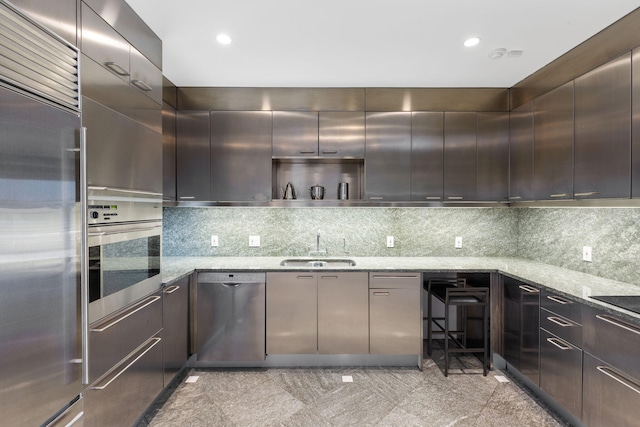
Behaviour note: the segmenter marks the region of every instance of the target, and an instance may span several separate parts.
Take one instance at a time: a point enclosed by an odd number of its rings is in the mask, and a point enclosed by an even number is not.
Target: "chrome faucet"
[[[310,250],[308,254],[310,256],[328,255],[328,252],[326,248],[325,248],[321,250],[320,247],[320,243],[321,231],[318,227],[316,237],[316,251]]]

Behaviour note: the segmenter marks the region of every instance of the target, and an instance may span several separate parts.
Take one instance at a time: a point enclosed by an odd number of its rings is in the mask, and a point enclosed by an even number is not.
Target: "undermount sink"
[[[355,261],[348,259],[320,259],[299,258],[295,259],[286,259],[281,261],[280,265],[287,267],[351,267],[356,265]]]

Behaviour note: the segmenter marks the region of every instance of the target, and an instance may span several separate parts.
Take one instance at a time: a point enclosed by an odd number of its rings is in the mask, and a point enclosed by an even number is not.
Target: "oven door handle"
[[[110,235],[127,233],[134,232],[138,232],[151,230],[162,227],[159,225],[149,227],[133,228],[123,230],[108,232],[92,232],[88,233],[88,236],[92,237]]]

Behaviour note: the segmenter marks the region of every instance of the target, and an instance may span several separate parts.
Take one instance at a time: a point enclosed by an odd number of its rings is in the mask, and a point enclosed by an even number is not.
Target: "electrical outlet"
[[[211,246],[214,247],[218,247],[219,245],[219,239],[217,235],[211,235]]]
[[[588,262],[592,262],[592,247],[588,246],[583,246],[583,253],[582,257],[583,261]]]
[[[394,246],[394,236],[387,236],[386,241],[387,247],[389,248],[393,248]]]
[[[461,249],[462,247],[462,238],[463,237],[459,236],[455,238],[455,243],[454,247],[457,249]]]
[[[259,235],[255,235],[253,236],[249,236],[249,246],[252,247],[260,247],[260,237]]]

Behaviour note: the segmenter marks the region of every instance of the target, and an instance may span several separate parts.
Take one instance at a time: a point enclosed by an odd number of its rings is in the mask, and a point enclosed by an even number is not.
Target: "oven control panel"
[[[127,200],[102,200],[90,199],[87,205],[87,221],[89,226],[112,224],[130,222],[161,220],[162,216],[162,200],[131,199]]]
[[[118,222],[118,204],[109,204],[107,205],[88,205],[88,212],[89,222],[105,223],[110,222]]]

